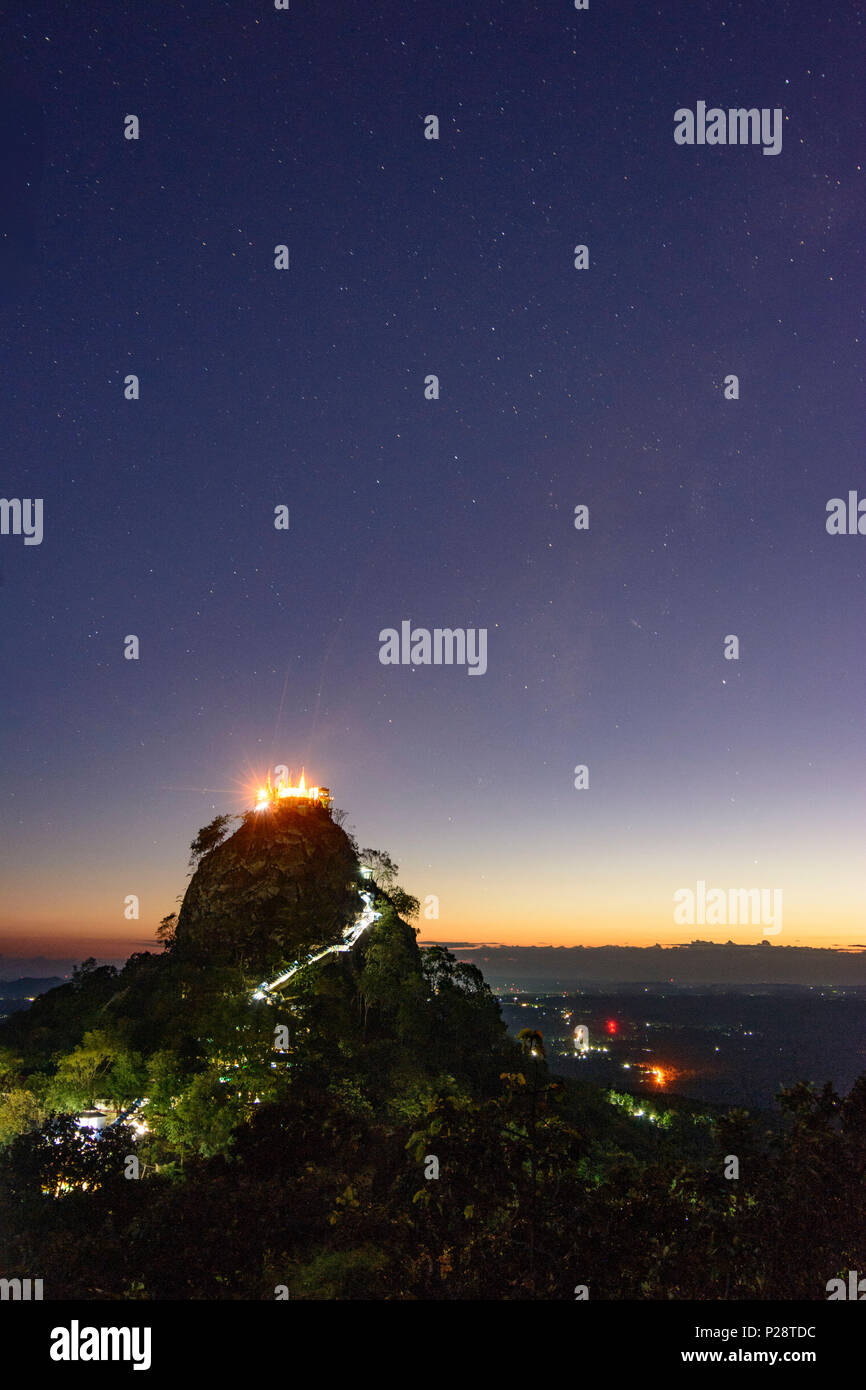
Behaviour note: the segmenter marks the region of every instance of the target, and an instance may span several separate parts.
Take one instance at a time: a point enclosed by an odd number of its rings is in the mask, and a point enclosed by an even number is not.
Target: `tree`
[[[356,853],[359,853],[354,831],[354,827],[348,823],[348,812],[332,804],[328,809],[332,820],[346,833]]]
[[[97,1084],[106,1078],[111,1067],[121,1050],[107,1033],[93,1029],[85,1034],[80,1045],[59,1060],[56,1073],[51,1088],[52,1097],[62,1105],[74,1108],[80,1106],[91,1107],[94,1102]]]
[[[146,1070],[142,1056],[136,1052],[124,1048],[119,1050],[104,1083],[104,1093],[113,1100],[122,1108],[144,1095],[146,1084]]]
[[[856,1080],[852,1089],[842,1105],[842,1130],[847,1146],[858,1171],[862,1173],[866,1172],[866,1073]]]
[[[235,817],[229,814],[222,814],[217,816],[200,830],[190,846],[191,853],[189,863],[194,868],[202,858],[221,843],[228,832],[228,827]]]
[[[399,887],[393,887],[390,892],[390,896],[393,907],[399,916],[408,921],[417,916],[420,910],[420,900]]]
[[[443,946],[435,945],[421,950],[422,973],[427,989],[424,1013],[427,1020],[426,1049],[430,1064],[437,1069],[456,1070],[488,1093],[495,1089],[504,1064],[510,1065],[516,1045],[507,1040],[507,1031],[498,1006],[478,967],[459,961]]]
[[[374,881],[386,891],[396,884],[396,878],[399,870],[397,865],[386,852],[364,847],[359,853],[360,864],[372,870]]]
[[[374,1008],[380,1015],[395,1014],[399,1008],[403,993],[416,976],[416,964],[401,932],[383,930],[382,922],[370,932],[364,958],[364,966],[359,983],[359,995],[364,1007],[364,1028],[366,1032],[370,1009]]]
[[[529,1222],[529,1266],[530,1288],[534,1298],[535,1292],[535,1256],[537,1189],[537,1157],[536,1150],[537,1128],[537,1104],[539,1092],[538,1079],[539,1061],[543,1062],[545,1055],[542,1034],[537,1030],[526,1028],[518,1031],[517,1038],[524,1052],[532,1062],[533,1085],[529,1091],[530,1101],[530,1113],[528,1127],[530,1146],[530,1199]]]
[[[177,913],[171,913],[164,917],[160,922],[156,932],[157,939],[162,941],[165,949],[169,950],[175,945],[176,941]]]
[[[0,1145],[6,1144],[17,1136],[37,1129],[42,1122],[44,1117],[39,1105],[37,1098],[31,1090],[19,1087],[15,1087],[0,1099]]]
[[[14,1198],[31,1200],[41,1194],[57,1197],[76,1189],[95,1191],[111,1181],[122,1183],[124,1164],[135,1142],[132,1132],[126,1125],[117,1125],[98,1133],[92,1130],[79,1128],[74,1117],[53,1115],[36,1131],[15,1138],[0,1157],[0,1183]]]
[[[103,987],[108,985],[116,978],[117,972],[116,968],[111,965],[99,966],[95,958],[90,957],[73,969],[72,983],[76,989],[97,992]]]
[[[0,1052],[0,1092],[5,1092],[13,1088],[19,1081],[24,1068],[23,1060],[8,1047],[1,1047]]]
[[[97,963],[95,957],[89,957],[78,966],[73,967],[73,973],[72,977],[74,985],[81,985],[87,982],[88,978],[98,969]]]
[[[252,1105],[244,1093],[235,1086],[225,1085],[216,1068],[193,1077],[173,1106],[169,1114],[163,1118],[162,1128],[167,1138],[183,1151],[185,1146],[205,1156],[216,1154],[226,1149],[230,1142],[233,1132],[251,1113]]]

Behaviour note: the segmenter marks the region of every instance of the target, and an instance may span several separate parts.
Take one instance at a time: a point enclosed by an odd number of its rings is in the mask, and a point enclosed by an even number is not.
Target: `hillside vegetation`
[[[542,1035],[530,1030],[511,1040],[481,972],[437,946],[420,949],[411,922],[418,903],[396,885],[396,869],[386,854],[363,850],[322,807],[289,807],[243,820],[232,835],[220,816],[193,841],[194,872],[179,914],[163,922],[164,951],[133,956],[120,972],[85,961],[73,978],[0,1026],[0,1273],[44,1277],[46,1298],[187,1299],[509,1299],[638,1298],[825,1298],[828,1279],[866,1265],[863,1194],[866,1181],[866,1077],[847,1099],[799,1086],[782,1096],[783,1132],[772,1139],[745,1112],[718,1113],[682,1102],[658,1102],[651,1125],[624,1096],[556,1078],[547,1068]],[[352,947],[302,967],[271,999],[254,997],[261,981],[339,940],[362,908],[365,889],[380,915]],[[121,1114],[146,1098],[132,1116],[97,1135],[78,1128],[75,1113],[99,1101]],[[724,1176],[734,1155],[740,1177]]]

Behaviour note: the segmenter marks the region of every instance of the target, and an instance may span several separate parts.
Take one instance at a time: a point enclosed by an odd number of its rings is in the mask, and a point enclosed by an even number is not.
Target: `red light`
[[[616,1020],[611,1019],[606,1022],[606,1027],[608,1034],[613,1035],[617,1033],[618,1027]]]

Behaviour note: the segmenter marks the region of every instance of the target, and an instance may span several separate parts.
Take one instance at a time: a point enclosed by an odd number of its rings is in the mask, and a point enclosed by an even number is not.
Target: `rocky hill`
[[[232,960],[263,972],[337,940],[359,909],[357,847],[324,807],[314,804],[287,804],[262,812],[247,812],[238,830],[201,859],[184,897],[176,929],[177,953],[184,958]]]

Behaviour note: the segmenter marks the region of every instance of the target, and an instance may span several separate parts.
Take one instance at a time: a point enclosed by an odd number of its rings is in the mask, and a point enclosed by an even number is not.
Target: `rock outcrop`
[[[263,974],[337,940],[361,906],[358,896],[358,863],[354,844],[322,806],[295,803],[245,815],[237,831],[202,858],[190,882],[177,920],[177,953],[185,958],[240,963]]]

